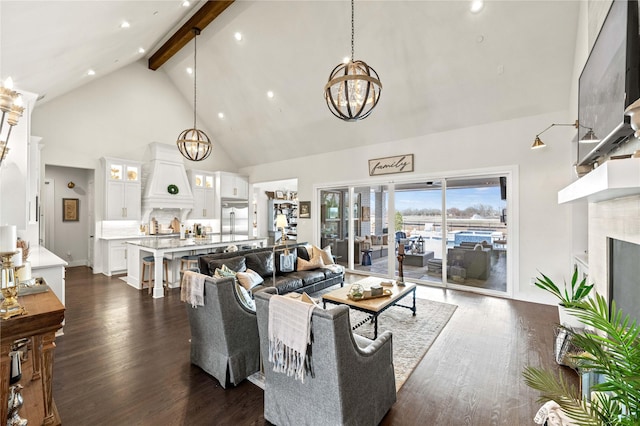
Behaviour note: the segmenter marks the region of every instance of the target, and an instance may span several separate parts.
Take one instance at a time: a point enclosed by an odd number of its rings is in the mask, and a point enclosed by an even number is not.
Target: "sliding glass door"
[[[447,180],[446,201],[448,246],[447,247],[447,280],[451,284],[501,292],[507,291],[506,267],[507,262],[506,189],[506,177],[494,177],[470,178],[453,178]]]
[[[451,177],[428,180],[424,179],[368,186],[349,186],[325,188],[318,193],[321,208],[320,223],[320,238],[323,247],[330,245],[338,262],[353,272],[386,277],[396,277],[400,274],[399,254],[403,254],[402,273],[406,281],[439,286],[447,286],[483,292],[507,292],[507,246],[508,236],[506,218],[507,199],[506,190],[507,176],[498,174],[489,176]]]

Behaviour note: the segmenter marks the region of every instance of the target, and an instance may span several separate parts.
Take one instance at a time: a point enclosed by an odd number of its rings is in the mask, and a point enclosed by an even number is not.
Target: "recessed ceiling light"
[[[120,23],[120,28],[128,28],[130,27],[130,23],[127,21],[122,21],[121,25]]]
[[[480,12],[483,8],[484,4],[483,0],[472,0],[470,8],[470,10],[472,13],[476,13]]]
[[[95,75],[95,71],[93,69],[89,69],[87,72],[88,77],[89,76],[93,76]]]
[[[187,73],[189,74],[193,74],[193,69],[190,67],[189,66],[186,70]]]
[[[145,49],[143,47],[139,47],[138,49],[138,53],[143,54],[141,53],[145,53]]]
[[[236,32],[234,35],[234,37],[237,41],[241,41],[243,37],[241,33],[240,32]]]
[[[182,2],[182,6],[184,7],[188,7],[190,4],[191,3],[187,0],[186,0]]]
[[[220,119],[224,119],[225,115],[224,117],[224,113],[220,112],[218,114],[218,118]]]
[[[267,95],[269,98],[273,98],[274,97],[274,93],[273,91],[269,91],[268,90]]]

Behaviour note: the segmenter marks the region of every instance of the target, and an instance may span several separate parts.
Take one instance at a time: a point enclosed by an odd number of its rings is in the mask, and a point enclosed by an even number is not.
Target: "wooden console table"
[[[31,368],[23,370],[23,376],[20,382],[25,388],[22,392],[24,399],[24,404],[20,411],[20,416],[27,419],[30,425],[60,425],[61,421],[53,399],[52,384],[55,341],[55,334],[62,326],[65,308],[56,296],[52,290],[46,292],[22,296],[18,298],[20,304],[27,309],[27,314],[0,321],[0,422],[6,423],[8,411],[8,398],[10,374],[10,360],[9,353],[14,340],[25,338],[31,338],[33,345],[33,350],[29,357]],[[29,378],[25,373],[31,370],[33,374]]]

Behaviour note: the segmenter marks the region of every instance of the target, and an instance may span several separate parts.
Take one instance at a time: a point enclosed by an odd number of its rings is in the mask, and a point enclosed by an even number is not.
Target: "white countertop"
[[[56,266],[67,266],[68,263],[45,248],[41,246],[29,247],[29,255],[28,260],[31,264],[32,271],[39,268],[44,268]]]
[[[128,240],[154,238],[167,238],[179,236],[179,233],[173,233],[171,234],[163,234],[145,235],[137,234],[139,235],[117,236],[103,236],[98,239],[105,240]]]
[[[267,238],[257,238],[245,236],[218,235],[209,236],[201,239],[190,238],[182,240],[177,237],[170,238],[144,239],[131,239],[126,243],[149,249],[166,249],[195,248],[199,246],[207,246],[221,244],[248,243],[258,243],[266,240]]]

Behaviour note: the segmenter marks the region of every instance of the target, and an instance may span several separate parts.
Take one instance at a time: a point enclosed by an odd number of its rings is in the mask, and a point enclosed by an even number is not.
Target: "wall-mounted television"
[[[596,143],[578,144],[578,165],[592,164],[599,157],[605,155],[625,141],[633,133],[629,118],[624,113],[625,109],[640,97],[640,29],[638,0],[614,0],[593,46],[579,79],[579,96],[578,117],[580,125],[578,132],[578,140],[582,139],[590,127],[601,141]]]

